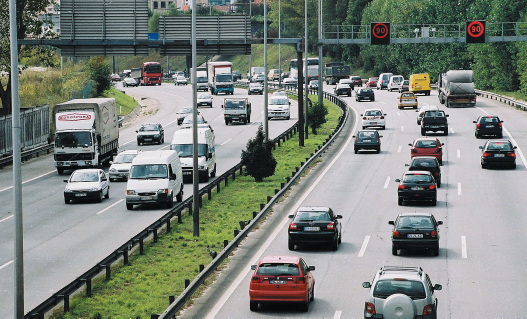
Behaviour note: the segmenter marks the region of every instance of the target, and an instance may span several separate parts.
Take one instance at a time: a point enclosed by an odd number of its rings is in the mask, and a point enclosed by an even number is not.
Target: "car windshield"
[[[70,179],[70,182],[97,182],[98,180],[98,173],[96,172],[79,172],[75,171],[72,175]]]
[[[262,87],[261,84],[257,83],[251,83],[250,86],[252,88],[260,88]]]
[[[132,165],[130,172],[130,179],[148,179],[167,178],[167,166],[164,164],[147,164],[143,165]]]
[[[370,110],[366,111],[364,115],[367,116],[381,116],[382,114],[383,113],[379,110]]]
[[[261,263],[258,268],[257,275],[278,276],[299,276],[300,272],[299,268],[297,264],[289,263]]]
[[[431,182],[431,177],[430,175],[416,174],[408,174],[404,176],[403,181],[405,183],[427,183]]]
[[[193,111],[193,109],[191,108],[182,108],[179,112],[181,114],[185,114],[194,112]]]
[[[288,105],[288,102],[286,98],[274,98],[269,100],[269,105]]]
[[[433,148],[437,147],[437,142],[432,140],[420,140],[415,143],[415,147],[418,148]]]
[[[157,125],[153,124],[144,124],[139,130],[140,132],[151,131],[159,131],[159,129]]]
[[[294,220],[297,221],[330,221],[331,219],[328,213],[329,212],[321,211],[300,211],[296,216]]]
[[[361,77],[359,76],[354,76],[350,79],[355,80],[361,80]]]
[[[193,118],[190,114],[189,116],[186,116],[183,122],[183,124],[192,124],[193,122]],[[197,118],[197,123],[200,124],[204,124],[205,122],[203,117],[198,115]]]
[[[69,147],[86,146],[90,146],[92,145],[90,132],[61,132],[56,134],[55,143],[55,147]]]
[[[347,84],[340,84],[336,87],[339,89],[350,89],[350,86]]]
[[[435,159],[433,158],[426,158],[421,159],[414,159],[411,166],[414,167],[437,167],[437,164]]]
[[[193,155],[193,144],[175,144],[170,146],[170,149],[173,150],[177,151],[179,157],[192,157]],[[206,154],[207,148],[207,144],[198,144],[198,155],[199,157],[207,155]]]
[[[507,151],[513,150],[512,149],[511,144],[506,142],[490,142],[488,145],[487,150]]]
[[[384,299],[394,294],[399,293],[409,296],[412,300],[418,299],[422,299],[426,298],[426,293],[423,284],[419,281],[408,280],[402,279],[393,279],[388,280],[379,280],[374,288],[373,295],[375,297]]]
[[[398,230],[399,229],[401,228],[406,229],[429,229],[434,228],[434,226],[430,217],[422,216],[404,216],[399,218],[397,225]]]
[[[244,109],[245,105],[244,101],[226,101],[225,106],[226,109]]]
[[[120,154],[114,159],[113,163],[116,164],[127,163],[131,163],[133,159],[138,155],[136,154]]]
[[[198,95],[198,99],[210,99],[211,97],[210,95],[206,93],[203,93]]]
[[[230,74],[220,74],[216,75],[216,82],[232,82],[232,75]]]

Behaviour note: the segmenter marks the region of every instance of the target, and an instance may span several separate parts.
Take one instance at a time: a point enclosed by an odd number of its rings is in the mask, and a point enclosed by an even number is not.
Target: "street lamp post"
[[[308,104],[308,50],[308,16],[307,12],[308,8],[308,2],[309,1],[305,0],[305,50],[304,48],[305,54],[304,73],[303,77],[304,81],[305,99],[305,138],[308,139]]]

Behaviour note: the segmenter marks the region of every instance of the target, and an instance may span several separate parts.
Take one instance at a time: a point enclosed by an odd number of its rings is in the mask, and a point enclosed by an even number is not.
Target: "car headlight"
[[[197,166],[200,168],[198,169],[206,169],[207,168],[207,164],[205,164]]]
[[[169,192],[169,190],[167,189],[159,189],[158,192],[158,194],[164,193],[168,194]]]
[[[114,168],[110,168],[109,171],[111,172],[113,172],[118,171]]]
[[[67,192],[71,192],[71,188],[70,190],[67,186],[64,191]]]
[[[136,195],[136,191],[134,190],[127,190],[127,195]]]
[[[98,187],[93,187],[89,190],[92,191],[98,191],[101,189]]]

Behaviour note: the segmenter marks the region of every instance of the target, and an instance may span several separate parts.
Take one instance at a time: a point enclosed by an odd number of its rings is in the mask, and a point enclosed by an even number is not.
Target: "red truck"
[[[162,70],[160,62],[144,62],[140,68],[132,68],[130,76],[135,79],[139,84],[144,86],[147,85],[161,85],[162,81]]]

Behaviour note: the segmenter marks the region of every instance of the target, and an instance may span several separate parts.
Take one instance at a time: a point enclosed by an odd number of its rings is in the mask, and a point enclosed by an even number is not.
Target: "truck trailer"
[[[54,164],[59,174],[63,174],[65,170],[74,170],[80,168],[100,167],[104,164],[108,165],[113,160],[113,156],[117,154],[119,133],[116,103],[115,98],[92,98],[88,99],[76,99],[53,106],[53,123],[55,130]]]
[[[333,65],[329,66],[326,66],[325,71],[325,80],[326,84],[330,85],[334,85],[338,83],[340,79],[348,79],[351,74],[351,68],[350,66],[340,65]]]
[[[232,75],[232,62],[208,62],[208,82],[211,94],[216,95],[219,93],[231,94],[232,96],[234,92],[234,85]]]
[[[476,96],[473,79],[473,70],[451,70],[438,75],[438,98],[441,104],[445,104],[446,107],[465,106],[470,106],[474,107],[476,104]]]

